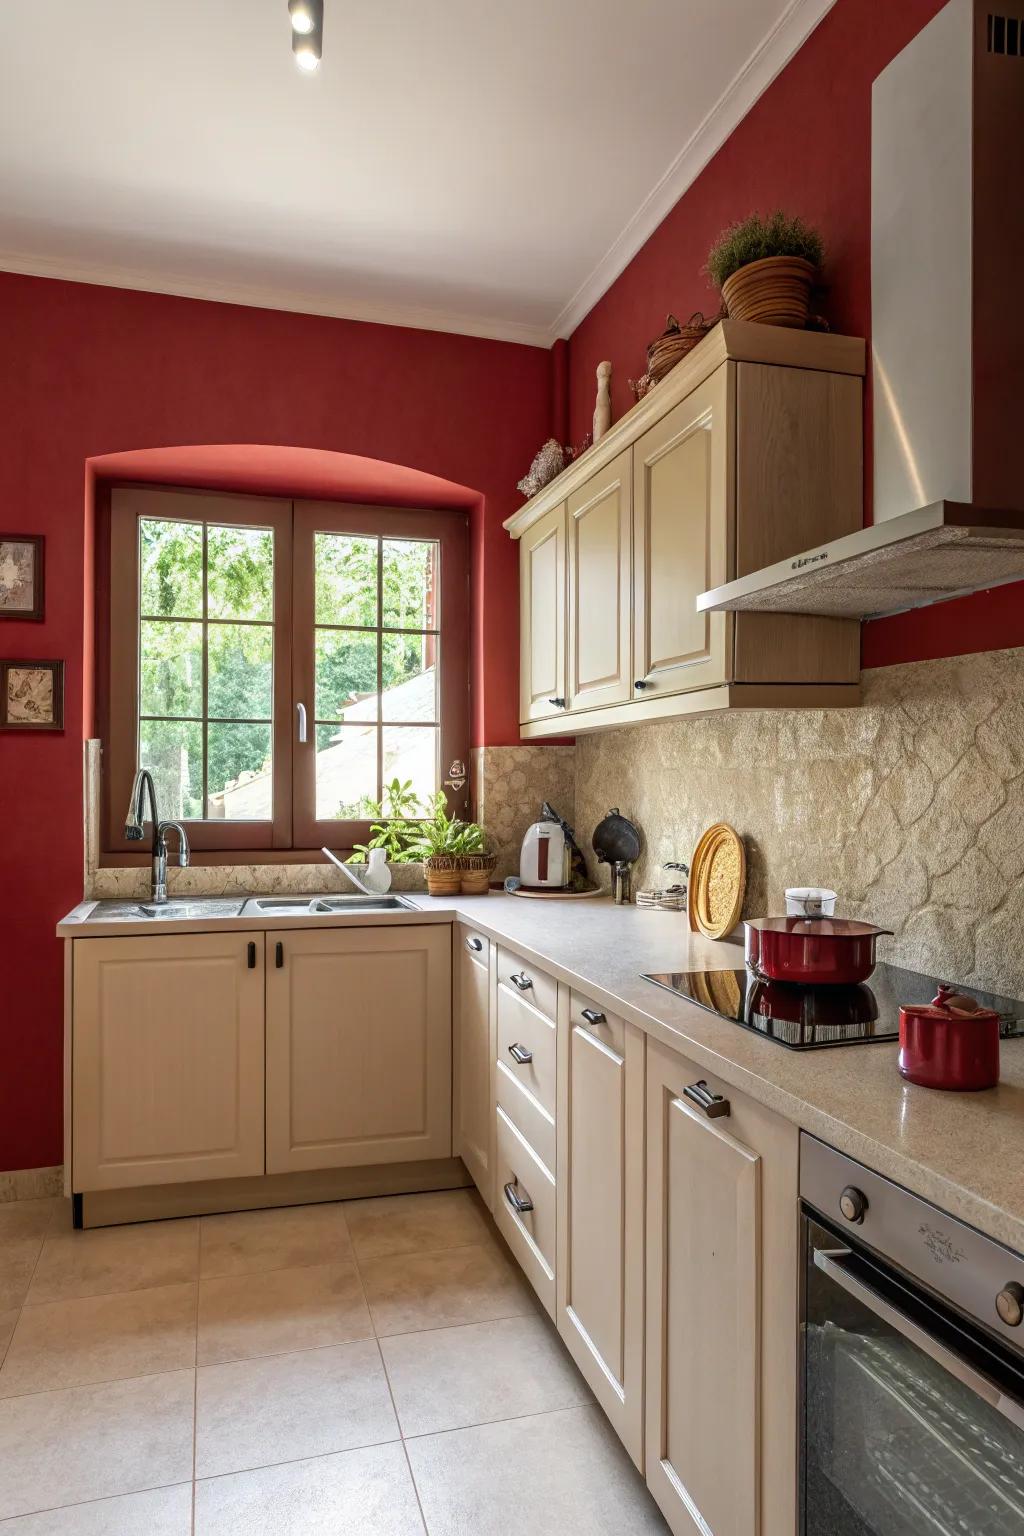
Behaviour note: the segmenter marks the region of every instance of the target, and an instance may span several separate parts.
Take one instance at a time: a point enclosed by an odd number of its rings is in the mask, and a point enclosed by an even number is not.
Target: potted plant
[[[756,214],[724,230],[709,252],[705,269],[712,282],[720,289],[730,318],[797,328],[806,327],[811,288],[823,259],[823,245],[820,235],[803,221],[779,210],[766,217]]]
[[[421,859],[425,865],[428,892],[432,895],[451,895],[463,889],[485,891],[487,878],[495,862],[494,856],[486,853],[483,829],[475,823],[467,823],[448,815],[446,795],[440,790],[427,805],[428,817],[416,824],[416,839],[410,846],[410,856]]]

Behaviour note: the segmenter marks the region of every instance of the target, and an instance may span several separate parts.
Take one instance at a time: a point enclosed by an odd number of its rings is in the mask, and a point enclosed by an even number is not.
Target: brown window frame
[[[124,817],[137,764],[140,600],[138,521],[147,517],[273,529],[275,540],[273,710],[273,815],[270,821],[187,820],[188,839],[202,862],[253,862],[297,859],[316,853],[323,844],[345,852],[369,837],[370,822],[316,819],[316,735],[313,680],[315,621],[313,571],[314,534],[320,532],[432,540],[439,545],[440,571],[437,622],[439,706],[439,786],[445,787],[450,813],[469,815],[469,545],[467,514],[456,510],[378,507],[337,502],[294,500],[171,487],[115,485],[97,499],[100,507],[97,700],[104,761],[101,825],[101,852],[108,863],[142,863],[149,855],[123,837]],[[296,704],[307,706],[307,741],[298,741]]]

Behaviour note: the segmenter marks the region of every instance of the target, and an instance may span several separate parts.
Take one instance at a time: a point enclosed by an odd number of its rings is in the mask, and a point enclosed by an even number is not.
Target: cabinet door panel
[[[727,406],[733,379],[727,363],[638,440],[634,450],[634,650],[637,679],[648,683],[642,694],[648,698],[726,682],[731,616],[696,612],[696,595],[728,579],[732,491],[732,453]]]
[[[492,961],[494,947],[487,937],[455,925],[455,943],[458,956],[457,1021],[457,1139],[453,1151],[460,1156],[488,1206],[492,1206],[495,1123],[493,1101],[494,1044],[491,1025]]]
[[[264,1170],[263,1096],[264,1090],[263,933],[229,933],[76,941],[73,964],[73,1189],[80,1192],[262,1174]],[[255,967],[248,966],[248,945],[254,945]]]
[[[520,542],[520,616],[521,638],[520,691],[520,720],[524,723],[562,714],[566,706],[566,507],[563,503],[546,514],[524,534]]]
[[[342,1167],[443,1157],[451,1155],[451,935],[443,928],[396,926],[393,930],[371,929],[282,932],[282,966],[270,965],[267,984],[267,1170],[272,1173],[327,1167]]]
[[[643,1466],[643,1249],[644,1035],[619,1019],[611,1027],[566,1019],[561,1038],[559,1132],[557,1324],[564,1341],[636,1464]],[[601,1036],[619,1036],[621,1051]]]
[[[631,659],[631,450],[625,450],[568,498],[569,554],[569,709],[576,710],[624,702],[632,696]]]

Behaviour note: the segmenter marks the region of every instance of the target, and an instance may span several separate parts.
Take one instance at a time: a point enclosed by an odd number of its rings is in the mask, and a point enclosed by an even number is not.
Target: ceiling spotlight
[[[321,61],[321,40],[319,32],[306,35],[302,35],[296,32],[292,36],[292,50],[296,62],[304,71],[313,72],[317,70]]]
[[[293,31],[298,34],[307,35],[322,29],[323,0],[288,0],[288,10]]]

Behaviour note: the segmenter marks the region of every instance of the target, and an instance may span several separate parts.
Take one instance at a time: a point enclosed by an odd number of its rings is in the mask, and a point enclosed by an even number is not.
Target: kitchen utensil
[[[592,846],[599,863],[609,863],[612,867],[612,891],[615,904],[625,904],[629,899],[630,865],[639,857],[641,842],[639,831],[633,823],[621,815],[618,807],[613,807],[598,825],[593,834]]]
[[[550,900],[568,900],[592,898],[600,896],[604,894],[599,886],[581,890],[573,889],[538,889],[519,885],[512,889],[506,884],[505,890],[507,894],[528,898]]]
[[[707,829],[699,840],[691,861],[689,883],[688,910],[691,929],[716,939],[724,937],[734,929],[741,915],[746,879],[745,853],[741,839],[732,827],[725,823],[718,823]]]
[[[858,920],[830,918],[811,919],[789,916],[785,917],[752,919],[744,923],[746,963],[760,976],[772,980],[804,984],[851,985],[865,981],[874,970],[876,939],[892,932]]]
[[[950,986],[940,985],[936,996],[930,1004],[901,1006],[899,1012],[899,1072],[909,1081],[921,1086],[952,1091],[976,1091],[994,1087],[999,1079],[1000,1018],[998,1013],[981,1005],[972,997],[956,994]]]
[[[825,888],[786,888],[785,893],[787,915],[792,915],[815,918],[820,917],[830,917],[834,915],[837,893]]]
[[[520,859],[520,878],[524,886],[543,888],[564,888],[569,882],[569,847],[563,827],[557,821],[545,819],[531,825],[524,836]]]

